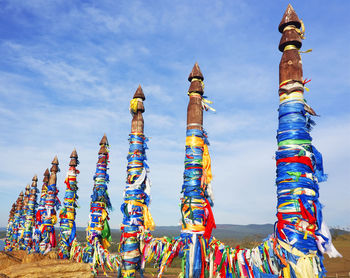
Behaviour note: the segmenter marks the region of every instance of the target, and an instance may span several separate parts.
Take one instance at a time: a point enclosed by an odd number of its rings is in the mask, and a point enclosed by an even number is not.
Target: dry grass
[[[349,275],[350,271],[350,234],[346,234],[348,235],[342,235],[337,237],[333,242],[337,250],[342,254],[343,258],[336,258],[330,259],[326,254],[324,262],[327,270],[328,271],[327,275],[330,276],[336,276],[336,274],[341,275]]]
[[[88,264],[81,263],[77,263],[70,261],[57,259],[57,256],[53,251],[47,256],[36,254],[27,255],[24,251],[15,251],[13,252],[0,252],[0,277],[31,277],[35,278],[44,277],[56,278],[61,277],[91,277],[90,269]],[[334,241],[334,244],[338,250],[343,256],[343,258],[330,259],[326,257],[324,262],[329,276],[344,275],[348,275],[350,271],[350,234],[338,236]],[[251,248],[257,245],[261,242],[261,239],[252,237],[241,240],[224,240],[223,243],[232,247],[236,247],[238,244],[242,248]],[[181,260],[177,257],[173,262],[171,267],[166,271],[163,277],[177,277],[181,270]],[[147,265],[146,270],[145,277],[157,277],[157,268],[154,268],[153,265]],[[117,277],[115,273],[108,273],[110,277]],[[98,277],[105,277],[102,272]]]

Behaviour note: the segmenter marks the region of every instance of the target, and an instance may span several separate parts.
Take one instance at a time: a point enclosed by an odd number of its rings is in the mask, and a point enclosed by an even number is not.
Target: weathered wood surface
[[[142,113],[144,113],[145,109],[143,103],[144,99],[145,101],[145,96],[142,89],[140,85],[139,85],[133,97],[133,99],[142,99],[142,101],[138,101],[137,106],[137,110],[133,117],[131,124],[131,133],[139,133],[143,134],[144,132],[144,121]]]
[[[298,17],[295,11],[291,5],[289,3],[283,16],[278,28],[281,33],[282,33],[285,27],[289,25],[293,25],[298,28],[301,28],[301,22]]]
[[[190,94],[189,102],[187,110],[187,129],[198,129],[202,130],[203,119],[202,96],[204,92],[202,82],[204,78],[199,67],[196,62],[188,78],[191,83],[188,91]]]
[[[279,29],[282,33],[282,37],[279,45],[279,49],[283,52],[279,67],[279,81],[280,83],[287,80],[292,80],[297,81],[303,83],[303,76],[302,63],[299,51],[302,45],[301,40],[301,35],[294,29],[290,29],[285,27],[295,26],[297,28],[301,28],[301,23],[292,6],[289,4],[279,26]],[[285,46],[292,46],[291,49],[285,50]]]
[[[52,166],[50,170],[51,173],[49,179],[49,183],[50,185],[55,184],[56,184],[57,180],[57,178],[56,174],[58,171],[58,166],[59,164],[57,156],[55,156],[52,162]]]

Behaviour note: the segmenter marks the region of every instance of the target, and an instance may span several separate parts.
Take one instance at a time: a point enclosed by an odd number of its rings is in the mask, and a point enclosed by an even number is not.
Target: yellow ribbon
[[[52,225],[55,225],[57,223],[57,219],[56,215],[51,215],[51,219]]]
[[[202,176],[203,181],[206,185],[210,183],[212,179],[211,162],[208,146],[205,144],[203,139],[199,137],[193,135],[191,136],[187,136],[186,139],[186,146],[193,147],[199,147],[203,148],[203,156],[202,160],[203,174],[203,178]]]
[[[304,96],[302,92],[298,91],[294,91],[296,92],[293,92],[289,94],[282,94],[280,97],[280,102],[282,102],[286,100],[299,100],[303,101],[304,100]]]
[[[204,82],[200,79],[196,78],[192,78],[191,81],[191,82],[195,81],[199,81],[201,83],[203,91],[204,91],[204,86],[205,88]]]
[[[193,135],[191,136],[187,136],[186,139],[186,146],[195,147],[203,147],[204,145],[204,140],[201,138]]]
[[[300,48],[298,48],[294,45],[289,45],[285,46],[285,47],[283,51],[291,50],[296,49],[298,50]]]
[[[182,224],[182,231],[187,231],[200,232],[204,232],[205,230],[205,226],[204,226],[200,224],[187,224],[186,222],[186,229]]]
[[[211,160],[208,147],[206,144],[204,144],[203,149],[203,173],[204,179],[205,184],[210,184],[210,183],[212,179],[211,162]]]
[[[132,270],[125,270],[121,271],[123,272],[123,277],[136,277],[135,272],[136,274],[136,270],[130,269]]]
[[[141,103],[142,101],[142,99],[140,98],[134,98],[130,101],[130,105],[129,109],[131,113],[131,114],[135,114],[137,112],[137,108],[139,100]]]
[[[301,26],[301,28],[300,29],[293,25],[290,25],[286,26],[283,30],[283,32],[289,30],[294,30],[300,35],[301,39],[305,39],[305,35],[304,37],[305,32],[305,28],[304,24],[302,20],[300,20]]]
[[[104,249],[108,249],[109,248],[111,244],[109,242],[106,238],[102,238],[102,244],[104,248]]]

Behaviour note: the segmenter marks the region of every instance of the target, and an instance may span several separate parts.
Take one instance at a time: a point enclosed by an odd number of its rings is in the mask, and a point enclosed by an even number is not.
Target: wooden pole
[[[196,62],[188,78],[191,83],[188,91],[189,99],[187,110],[186,145],[184,180],[182,188],[183,197],[181,199],[182,227],[182,236],[191,238],[191,244],[186,243],[184,248],[186,253],[186,265],[184,274],[186,278],[195,278],[200,277],[205,263],[200,256],[204,251],[198,242],[206,241],[210,238],[212,230],[215,226],[215,223],[211,208],[212,203],[210,195],[211,191],[210,183],[211,181],[211,166],[206,134],[203,129],[203,110],[204,78],[197,63]]]
[[[13,232],[14,234],[12,242],[12,245],[9,251],[16,250],[18,247],[19,236],[20,236],[19,232],[21,228],[21,218],[23,211],[23,200],[24,196],[23,192],[20,192],[19,196],[16,202],[16,211],[14,217],[14,227]]]
[[[58,192],[56,184],[57,182],[57,173],[59,170],[59,164],[57,156],[55,156],[51,164],[49,181],[47,186],[47,190],[45,200],[45,204],[46,212],[43,213],[43,224],[46,228],[43,232],[40,244],[40,253],[45,254],[52,250],[52,248],[56,247],[55,229],[54,226],[57,222],[56,209],[58,209],[60,205],[57,196]]]
[[[35,226],[35,230],[33,238],[33,246],[35,250],[35,252],[39,253],[40,251],[40,243],[42,236],[42,231],[41,233],[44,216],[46,210],[45,205],[45,201],[47,193],[47,186],[49,181],[50,173],[48,168],[44,171],[43,177],[43,185],[42,185],[40,197],[38,207],[37,209],[35,219],[36,217]]]
[[[32,252],[33,243],[33,239],[32,237],[35,224],[35,210],[37,203],[36,204],[37,194],[37,182],[38,180],[37,175],[34,175],[33,179],[32,177],[32,182],[29,196],[25,214],[24,237],[24,249],[26,249],[29,253]]]
[[[279,50],[283,52],[279,67],[279,123],[277,135],[278,147],[276,154],[277,175],[276,179],[277,189],[277,215],[276,236],[280,245],[296,250],[306,256],[310,256],[310,260],[304,261],[303,255],[296,258],[297,263],[288,260],[283,272],[296,271],[295,264],[305,263],[304,269],[315,270],[314,275],[322,277],[325,272],[322,252],[335,257],[339,254],[335,249],[327,235],[327,226],[322,219],[322,206],[318,200],[319,192],[318,182],[326,181],[326,176],[323,172],[322,156],[312,144],[312,139],[310,135],[312,121],[309,114],[315,115],[313,109],[307,105],[304,96],[304,85],[302,63],[299,49],[301,48],[304,35],[304,26],[289,3],[278,28],[282,35],[279,45]],[[319,242],[327,242],[327,247]]]
[[[279,44],[279,50],[283,52],[279,68],[279,83],[289,80],[297,81],[303,84],[303,74],[301,56],[300,58],[299,50],[302,46],[301,37],[298,31],[301,25],[301,21],[299,19],[292,6],[289,4],[287,8],[279,26],[279,31],[283,34]]]
[[[14,216],[16,212],[16,203],[17,202],[13,203],[11,210],[10,210],[8,222],[7,229],[5,244],[5,251],[10,251],[11,249],[11,245],[12,239],[14,235],[13,236],[14,222]]]
[[[73,241],[76,240],[76,227],[75,222],[77,202],[78,197],[77,192],[78,188],[76,178],[79,171],[75,168],[78,164],[78,155],[76,149],[74,149],[70,156],[71,159],[69,164],[69,168],[65,182],[66,186],[65,195],[62,208],[59,215],[60,219],[59,237],[58,248],[58,254],[60,258],[65,259],[70,259],[70,251]]]
[[[196,129],[203,130],[203,115],[202,100],[202,96],[204,92],[202,83],[204,78],[199,67],[197,62],[196,62],[188,78],[189,82],[191,82],[189,89],[190,94],[189,97],[189,102],[187,110],[187,129]]]
[[[142,114],[143,113],[145,112],[145,107],[144,109],[143,101],[145,100],[145,96],[141,87],[141,85],[139,85],[133,97],[134,100],[139,100],[141,101],[137,101],[137,105],[136,112],[133,116],[131,124],[131,133],[144,133],[144,120]]]
[[[148,170],[146,162],[146,155],[145,151],[146,147],[144,132],[144,120],[142,114],[145,110],[143,103],[145,96],[140,85],[139,85],[130,103],[130,111],[132,115],[131,128],[131,132],[129,138],[129,152],[127,158],[128,158],[126,187],[124,193],[124,202],[121,207],[123,214],[123,221],[121,225],[121,230],[122,234],[120,243],[123,262],[122,273],[123,277],[136,277],[136,270],[144,269],[141,263],[140,249],[142,251],[138,237],[139,233],[145,230],[149,231],[154,229],[154,225],[153,220],[148,210],[150,189],[150,185],[148,177]]]
[[[91,195],[90,212],[87,233],[87,246],[84,251],[82,260],[87,263],[91,263],[93,273],[96,274],[96,270],[97,262],[103,258],[99,258],[102,253],[107,253],[106,249],[110,246],[111,235],[110,234],[110,228],[108,222],[108,213],[112,208],[108,192],[109,175],[107,174],[109,158],[109,142],[105,133],[99,144],[100,148],[98,154],[98,160],[94,177],[94,181],[93,194]],[[98,254],[98,258],[96,262],[92,256]],[[72,256],[75,257],[77,253]]]

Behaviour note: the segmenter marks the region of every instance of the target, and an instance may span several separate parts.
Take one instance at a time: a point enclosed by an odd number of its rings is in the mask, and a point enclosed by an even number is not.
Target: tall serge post
[[[36,174],[32,179],[32,182],[29,196],[25,213],[24,233],[23,238],[24,236],[24,248],[22,249],[27,249],[28,253],[32,253],[34,251],[33,244],[33,235],[35,224],[35,215],[37,203],[36,201],[37,197],[38,190],[37,187],[37,183],[38,179]]]
[[[279,124],[277,133],[278,149],[276,153],[277,176],[276,180],[278,201],[277,208],[276,237],[280,246],[289,252],[286,258],[287,263],[283,270],[284,277],[320,277],[324,277],[325,271],[323,264],[323,253],[327,253],[330,257],[340,255],[335,249],[331,242],[331,237],[327,226],[322,217],[322,206],[319,201],[319,182],[325,181],[327,177],[323,170],[322,156],[312,144],[310,133],[311,127],[315,124],[311,117],[317,114],[306,102],[304,98],[304,91],[307,81],[303,79],[303,74],[300,50],[304,36],[304,26],[290,4],[287,8],[278,29],[283,34],[278,48],[283,53],[279,67],[279,96],[280,100],[279,111]]]
[[[29,184],[25,187],[25,191],[23,201],[23,205],[20,219],[18,231],[17,248],[17,249],[21,250],[25,250],[24,239],[25,224],[26,220],[26,216],[28,208],[29,199],[30,191],[30,186]]]
[[[47,185],[47,190],[45,200],[45,210],[42,216],[41,232],[40,251],[43,254],[45,254],[52,250],[52,248],[56,247],[56,238],[54,225],[55,225],[57,221],[56,210],[58,210],[60,206],[60,202],[57,196],[58,190],[56,185],[57,181],[57,172],[59,172],[59,163],[56,155],[52,162],[52,166],[50,170],[50,174],[49,181]]]
[[[208,142],[207,135],[203,128],[203,109],[211,108],[207,105],[208,101],[203,97],[204,89],[203,76],[197,62],[193,68],[188,79],[191,83],[188,91],[189,101],[187,112],[187,123],[184,180],[182,191],[181,205],[182,223],[181,239],[183,237],[185,243],[183,258],[185,265],[185,277],[203,277],[206,266],[205,265],[206,261],[202,259],[206,256],[206,251],[212,230],[216,226],[211,208],[213,206],[212,197],[212,192],[210,183],[212,178],[210,157],[208,150]]]
[[[78,189],[76,177],[79,172],[75,167],[79,164],[78,157],[76,150],[74,149],[70,156],[71,159],[69,165],[69,169],[65,180],[66,188],[65,195],[62,208],[59,215],[60,219],[60,223],[58,248],[58,254],[61,259],[66,259],[70,258],[70,251],[73,241],[76,237],[76,227],[75,220],[76,216],[77,200],[78,199],[77,192]]]
[[[121,240],[120,242],[123,266],[122,271],[123,277],[136,277],[136,270],[140,270],[141,259],[140,250],[139,233],[145,230],[154,230],[154,222],[148,208],[150,200],[150,181],[148,177],[149,168],[146,162],[146,151],[147,147],[146,143],[147,139],[144,135],[144,120],[142,114],[145,110],[142,102],[146,99],[140,85],[136,91],[133,98],[130,103],[130,111],[132,115],[131,132],[129,139],[129,152],[127,158],[128,161],[126,187],[124,191],[124,202],[121,207],[123,215],[123,221],[121,225]]]
[[[13,233],[11,245],[8,250],[10,251],[15,250],[17,249],[18,245],[17,246],[20,235],[21,227],[21,220],[23,212],[23,200],[24,196],[23,192],[20,192],[19,196],[16,201],[16,206],[13,223]]]
[[[44,173],[43,183],[41,191],[41,193],[37,210],[35,216],[35,228],[33,236],[33,247],[35,250],[35,252],[40,253],[40,244],[42,237],[42,231],[43,225],[42,227],[43,221],[43,217],[46,211],[45,205],[45,201],[47,193],[47,187],[49,180],[50,174],[49,169],[46,169]]]
[[[5,244],[5,248],[4,246],[5,251],[10,251],[11,249],[11,243],[14,235],[13,230],[14,232],[14,218],[16,211],[16,203],[13,203],[11,210],[10,210],[8,222],[6,235]]]
[[[107,189],[108,189],[107,185],[109,181],[109,175],[107,174],[109,154],[109,144],[106,135],[104,135],[100,142],[100,149],[98,153],[98,159],[94,181],[93,193],[91,196],[90,213],[87,231],[87,246],[83,255],[83,261],[87,263],[91,263],[93,271],[95,271],[95,265],[97,264],[96,257],[99,249],[107,249],[110,245],[111,236],[108,221],[108,210],[112,209],[110,200]]]

